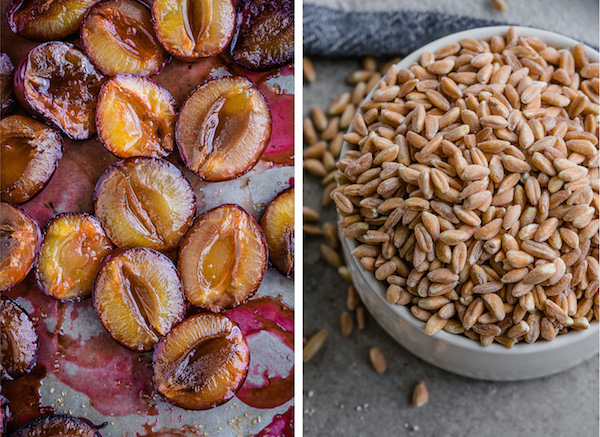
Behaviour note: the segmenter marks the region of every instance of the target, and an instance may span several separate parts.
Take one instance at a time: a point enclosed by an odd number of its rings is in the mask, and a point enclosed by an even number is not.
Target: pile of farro
[[[339,224],[342,236],[359,241],[353,255],[387,287],[387,299],[391,304],[408,305],[413,315],[426,323],[425,332],[431,335],[441,330],[466,335],[486,346],[495,341],[508,347],[519,341],[553,340],[557,334],[586,328],[598,315],[599,278],[598,247],[599,241],[598,62],[590,62],[582,43],[569,50],[558,50],[531,36],[518,36],[512,28],[505,36],[497,36],[488,41],[465,40],[422,56],[419,63],[400,71],[394,64],[386,70],[383,80],[370,59],[348,79],[356,88],[335,100],[325,113],[316,107],[304,122],[306,171],[324,179],[326,204],[331,197],[343,219]],[[336,252],[323,249],[323,256],[335,266],[342,265]],[[353,148],[336,163],[344,140]],[[370,101],[359,104],[373,86],[378,86]],[[341,134],[352,122],[352,133]]]

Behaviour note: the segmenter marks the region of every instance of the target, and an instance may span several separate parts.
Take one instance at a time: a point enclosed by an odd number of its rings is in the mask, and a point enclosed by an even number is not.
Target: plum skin
[[[213,82],[224,79],[223,77],[212,77],[199,84],[186,98],[179,111],[175,127],[175,140],[179,154],[184,163],[184,165],[203,181],[210,182],[223,182],[236,179],[244,175],[254,168],[259,161],[262,155],[269,145],[273,129],[273,121],[270,103],[260,88],[249,79],[246,78],[252,85],[255,91],[257,91],[265,104],[270,122],[270,126],[269,131],[264,140],[264,145],[261,154],[255,162],[250,164],[243,170],[228,177],[214,178],[207,177],[202,175],[196,171],[191,169],[190,157],[188,157],[180,137],[179,129],[179,125],[181,121],[181,115],[191,97],[199,90]]]
[[[3,116],[10,112],[14,108],[15,98],[14,92],[12,86],[13,82],[14,70],[14,66],[10,58],[7,54],[2,52],[0,55],[0,68],[4,69],[8,68],[9,72],[6,77],[6,83],[10,89],[2,90],[2,100],[1,115]],[[6,93],[8,95],[3,95]]]
[[[249,346],[248,345],[245,336],[237,323],[227,316],[223,314],[206,312],[207,313],[200,313],[189,317],[185,319],[178,324],[166,335],[158,342],[154,350],[152,358],[153,368],[153,378],[152,376],[153,385],[162,398],[171,404],[189,410],[208,410],[217,407],[226,403],[233,398],[243,385],[248,375],[250,360],[251,359]],[[179,328],[190,319],[204,315],[208,315],[226,318],[238,329],[243,340],[243,344],[247,354],[248,359],[244,368],[242,377],[237,387],[232,390],[229,397],[225,397],[202,408],[190,408],[182,407],[173,400],[164,395],[158,388],[159,387],[154,369],[156,363],[165,346],[165,342],[169,340],[169,335],[174,335],[174,331]]]
[[[243,67],[251,71],[258,72],[262,72],[283,67],[289,64],[293,61],[294,56],[293,39],[291,50],[288,56],[282,58],[278,61],[267,62],[256,65],[249,62],[236,56],[236,51],[239,39],[244,40],[248,37],[245,27],[253,25],[247,22],[263,13],[273,13],[264,9],[253,14],[257,7],[253,4],[253,0],[241,0],[239,4],[236,16],[236,24],[232,40],[229,47],[229,53],[234,61]],[[292,27],[294,26],[294,10],[293,1],[290,1],[291,5]],[[291,6],[287,4],[283,5],[286,1],[275,0],[274,4],[281,4],[283,8]],[[273,5],[268,1],[262,0],[258,8],[263,7],[262,3],[267,3],[267,8]]]

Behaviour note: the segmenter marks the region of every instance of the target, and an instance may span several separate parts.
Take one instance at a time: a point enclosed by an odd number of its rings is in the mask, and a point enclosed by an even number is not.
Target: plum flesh
[[[40,191],[51,178],[62,157],[63,147],[63,140],[58,132],[44,124],[25,116],[17,115],[12,115],[1,119],[0,124],[0,160],[1,200],[16,204],[21,204],[28,201]]]
[[[267,264],[267,248],[262,230],[251,215],[241,207],[231,204],[225,204],[200,215],[185,236],[180,248],[178,258],[178,265],[187,299],[194,305],[214,311],[232,308],[243,303],[255,293],[261,283]]]
[[[164,88],[151,80],[141,76],[130,74],[118,74],[103,85],[99,97],[96,118],[98,137],[104,145],[110,152],[123,159],[135,156],[166,157],[173,151],[175,142],[174,137],[175,123],[177,115],[176,104],[170,93]]]
[[[122,248],[147,247],[157,250],[169,250],[177,247],[190,225],[195,212],[196,201],[193,189],[179,169],[167,161],[157,158],[135,157],[118,162],[107,169],[97,183],[94,194],[95,215],[101,221],[108,236],[115,245]]]
[[[244,336],[237,324],[224,315],[211,313],[200,313],[186,319],[174,328],[160,341],[155,350],[153,359],[154,381],[156,389],[170,402],[185,409],[198,410],[206,410],[222,404],[232,398],[242,385],[247,375],[250,356],[249,349]]]
[[[91,296],[93,283],[95,277],[105,256],[112,252],[113,246],[104,231],[98,219],[86,213],[65,213],[57,216],[48,222],[45,228],[39,256],[35,270],[38,283],[44,292],[55,299],[64,302],[77,302]]]
[[[27,313],[13,300],[5,296],[0,296],[0,379],[7,380],[11,380],[16,379],[30,372],[36,363],[39,341],[35,325]]]
[[[152,13],[155,31],[158,38],[169,53],[182,60],[192,61],[196,59],[217,55],[223,51],[229,43],[233,34],[235,23],[235,9],[232,0],[154,0],[152,8]]]
[[[0,292],[7,291],[22,281],[27,275],[33,265],[41,239],[38,225],[22,210],[7,203],[2,202],[0,205]]]
[[[265,234],[271,262],[283,275],[289,278],[293,277],[294,265],[294,188],[292,187],[282,193],[271,202],[267,208],[261,220],[261,226]]]
[[[239,6],[236,21],[236,28],[230,48],[231,55],[237,63],[252,71],[265,71],[284,66],[292,61],[294,53],[294,2],[290,0],[242,0]]]
[[[44,41],[62,39],[77,32],[89,7],[99,0],[13,0],[7,10],[6,16],[10,29],[19,36],[33,40]]]
[[[105,77],[96,69],[85,54],[70,43],[60,42],[49,42],[34,47],[20,62],[15,72],[14,86],[17,99],[28,111],[54,124],[70,138],[76,140],[88,139],[95,134],[95,114],[98,93]]]
[[[142,75],[152,75],[158,73],[169,60],[169,56],[156,37],[152,25],[150,10],[148,6],[136,0],[104,0],[91,7],[86,16],[81,28],[80,33],[83,49],[95,65],[105,74],[113,76],[119,73],[132,73]]]
[[[263,94],[249,79],[242,77],[224,77],[208,80],[199,86],[188,98],[181,109],[176,126],[176,139],[180,153],[187,167],[194,172],[202,179],[208,181],[221,181],[233,179],[247,172],[257,163],[268,144],[272,129],[272,118],[269,105]]]
[[[161,337],[168,333],[174,325],[180,322],[185,314],[185,302],[182,285],[174,265],[165,255],[150,249],[142,248],[134,248],[125,251],[119,250],[107,258],[96,279],[94,287],[94,304],[103,324],[114,339],[127,348],[137,351],[150,351]]]

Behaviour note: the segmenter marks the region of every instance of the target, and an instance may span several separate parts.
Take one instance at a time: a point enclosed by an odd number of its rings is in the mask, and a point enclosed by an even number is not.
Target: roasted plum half
[[[213,311],[219,311],[237,306],[244,302],[256,292],[262,280],[267,264],[267,248],[262,230],[250,213],[237,205],[225,204],[200,215],[186,234],[179,250],[178,265],[187,299],[191,304]]]
[[[39,227],[23,210],[7,203],[2,202],[0,205],[0,292],[6,291],[22,281],[27,275],[34,263],[41,238]]]
[[[169,60],[169,56],[155,36],[151,18],[151,13],[148,6],[136,0],[103,0],[90,8],[83,22],[80,32],[81,42],[85,52],[96,66],[104,73],[111,76],[121,73],[132,73],[142,75],[152,75],[158,73]]]
[[[77,302],[91,296],[94,279],[99,270],[103,260],[113,249],[113,245],[106,235],[98,219],[86,213],[63,213],[50,220],[44,229],[43,238],[35,271],[38,283],[44,292],[55,299],[64,302]]]
[[[54,124],[70,138],[76,140],[88,139],[95,134],[95,114],[98,93],[105,77],[97,70],[86,55],[70,43],[60,42],[49,42],[34,47],[20,62],[15,72],[14,86],[17,99],[28,111]]]
[[[18,115],[12,115],[0,120],[0,160],[1,200],[16,204],[21,204],[28,201],[40,191],[50,179],[58,166],[63,154],[63,140],[60,134],[54,129],[29,117]]]
[[[269,104],[260,90],[246,77],[223,77],[206,81],[193,91],[184,104],[177,119],[176,138],[180,153],[187,167],[198,175],[203,181],[223,181],[235,178],[247,172],[257,163],[268,144],[272,129],[272,118]]]
[[[122,248],[139,247],[147,247],[158,250],[169,250],[177,247],[190,225],[195,213],[196,201],[193,189],[179,169],[167,161],[157,158],[135,157],[114,164],[105,171],[96,185],[94,196],[95,215],[101,221],[108,236],[115,245]]]
[[[38,418],[25,424],[11,435],[11,437],[103,437],[96,427],[84,420],[72,416],[64,415],[46,415]]]
[[[225,315],[210,313],[200,313],[186,319],[174,328],[158,343],[153,356],[154,382],[156,389],[170,402],[180,407],[191,410],[206,410],[222,404],[232,398],[242,385],[247,375],[250,356],[250,352],[245,338],[239,327]]]
[[[151,350],[160,339],[170,331],[173,326],[183,320],[185,313],[185,302],[182,285],[175,266],[165,255],[151,249],[143,248],[134,248],[126,250],[119,250],[109,256],[99,272],[94,285],[94,304],[104,326],[115,340],[125,347],[139,352]]]
[[[36,363],[39,341],[35,325],[25,310],[24,310],[13,300],[5,296],[0,296],[0,379],[7,380],[14,380],[30,372]]]
[[[269,251],[270,260],[280,273],[289,278],[293,278],[294,264],[294,187],[288,189],[275,198],[268,206],[262,218],[260,223],[265,235]]]
[[[152,8],[153,22],[157,37],[168,52],[179,59],[190,61],[219,54],[226,48],[232,37],[235,24],[235,9],[232,0],[154,0]]]
[[[22,37],[34,40],[43,41],[62,39],[77,32],[89,7],[99,0],[13,0],[7,10],[6,16],[10,29],[15,33]]]
[[[0,92],[1,114],[4,115],[10,111],[14,105],[15,97],[14,99],[13,85],[14,67],[9,56],[5,53],[0,53]]]
[[[177,114],[175,101],[167,90],[153,81],[142,76],[130,74],[119,74],[109,80],[102,86],[99,96],[96,114],[96,121],[98,137],[108,151],[121,158],[126,158],[135,156],[164,157],[168,156],[174,149],[175,125]]]
[[[242,0],[239,6],[236,21],[236,28],[230,48],[230,52],[233,59],[242,66],[253,71],[264,71],[284,66],[292,61],[294,53],[294,0]]]

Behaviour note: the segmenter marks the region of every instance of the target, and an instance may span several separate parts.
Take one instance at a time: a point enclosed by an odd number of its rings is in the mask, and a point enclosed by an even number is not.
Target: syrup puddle
[[[274,408],[281,405],[290,400],[293,396],[294,364],[293,335],[293,310],[279,300],[271,297],[260,297],[225,313],[239,325],[246,338],[250,351],[250,364],[246,381],[236,395],[238,399],[250,406],[263,409]]]

